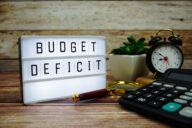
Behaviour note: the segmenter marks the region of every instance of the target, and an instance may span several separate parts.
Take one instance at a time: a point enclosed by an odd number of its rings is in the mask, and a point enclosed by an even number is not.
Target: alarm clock
[[[155,76],[159,76],[163,74],[167,69],[171,68],[180,69],[183,63],[183,54],[181,50],[178,46],[181,46],[182,44],[182,40],[178,37],[180,36],[175,36],[173,31],[168,29],[169,30],[160,30],[157,32],[155,37],[152,36],[151,39],[148,44],[151,47],[148,52],[146,57],[146,61],[147,65],[151,72],[155,74]],[[158,34],[163,31],[168,31],[172,33],[172,35],[168,38],[168,42],[165,37],[162,41],[162,37],[158,35]]]

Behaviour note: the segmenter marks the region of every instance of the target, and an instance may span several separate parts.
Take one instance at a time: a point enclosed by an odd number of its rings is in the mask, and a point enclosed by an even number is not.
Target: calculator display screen
[[[183,74],[181,73],[170,73],[168,77],[168,78],[173,79],[179,80],[183,81],[192,82],[192,75]]]

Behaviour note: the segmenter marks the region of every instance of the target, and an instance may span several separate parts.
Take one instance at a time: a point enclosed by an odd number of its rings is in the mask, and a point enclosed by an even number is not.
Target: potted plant
[[[145,38],[140,38],[138,41],[136,38],[132,37],[128,37],[128,42],[124,42],[122,47],[115,49],[112,50],[110,55],[109,56],[109,60],[110,68],[112,72],[113,77],[117,80],[131,81],[135,81],[137,77],[147,75],[148,73],[148,69],[146,63],[146,54],[148,50],[148,48],[146,48],[147,44],[145,42]]]

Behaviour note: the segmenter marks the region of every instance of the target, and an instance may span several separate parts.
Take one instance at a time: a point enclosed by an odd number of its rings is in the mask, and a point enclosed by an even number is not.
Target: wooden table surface
[[[113,96],[97,99],[76,103],[73,102],[71,98],[63,100],[34,104],[26,106],[22,105],[20,86],[20,76],[19,72],[0,72],[0,128],[21,128],[25,127],[30,128],[36,128],[40,127],[42,128],[75,127],[81,128],[92,127],[102,128],[105,127],[111,127],[111,128],[115,127],[138,128],[172,128],[167,125],[157,121],[150,119],[130,111],[121,108],[117,101],[119,97],[117,96]],[[107,80],[111,80],[111,76],[109,74]]]

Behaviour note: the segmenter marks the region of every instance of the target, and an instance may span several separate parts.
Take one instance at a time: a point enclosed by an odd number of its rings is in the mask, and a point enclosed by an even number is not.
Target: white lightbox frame
[[[105,37],[101,36],[22,36],[19,41],[20,53],[20,59],[22,91],[22,95],[24,104],[28,104],[47,101],[62,99],[70,97],[76,93],[82,93],[102,89],[106,87],[106,48]],[[51,43],[52,45],[52,53],[51,50]],[[77,42],[73,43],[73,47],[71,42]],[[75,48],[76,52],[73,52]],[[50,74],[44,74],[48,72]]]

